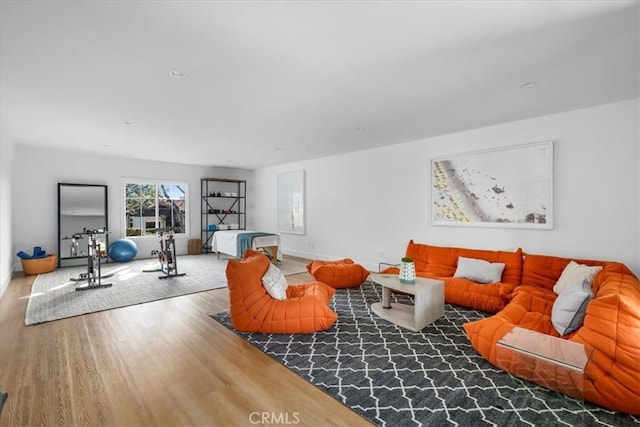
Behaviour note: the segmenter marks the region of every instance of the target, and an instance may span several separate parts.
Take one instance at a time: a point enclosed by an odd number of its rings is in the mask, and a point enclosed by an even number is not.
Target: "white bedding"
[[[215,232],[212,239],[212,251],[237,257],[237,235],[243,233],[255,233],[255,231],[243,230],[221,230]],[[277,253],[276,258],[278,261],[282,261],[282,254],[280,248],[280,236],[276,234],[272,234],[267,236],[258,236],[253,239],[252,244],[252,249],[257,250],[261,248],[277,247]]]

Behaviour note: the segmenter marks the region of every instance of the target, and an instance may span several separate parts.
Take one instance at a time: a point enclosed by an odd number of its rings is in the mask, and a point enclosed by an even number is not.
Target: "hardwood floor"
[[[266,425],[370,425],[368,421],[276,362],[206,315],[228,308],[228,292],[226,288],[70,318],[27,327],[24,323],[24,316],[34,276],[14,278],[0,300],[0,391],[8,391],[9,397],[0,416],[0,426],[65,426],[76,425],[99,426],[133,426],[214,425],[225,426]],[[292,284],[310,279],[307,273],[288,277]]]

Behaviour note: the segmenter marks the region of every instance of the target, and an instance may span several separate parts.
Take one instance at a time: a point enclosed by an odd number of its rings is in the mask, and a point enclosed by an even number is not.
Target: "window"
[[[188,216],[186,210],[186,199],[188,186],[184,184],[144,183],[135,183],[127,182],[125,186],[125,220],[127,237],[156,235],[156,229],[166,229],[171,228],[177,234],[184,234],[186,230],[186,220]]]

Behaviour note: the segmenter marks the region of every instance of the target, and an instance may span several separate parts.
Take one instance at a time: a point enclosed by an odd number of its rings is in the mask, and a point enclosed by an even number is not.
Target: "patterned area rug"
[[[214,254],[177,256],[178,273],[186,273],[185,276],[160,279],[161,272],[143,272],[143,270],[152,270],[160,266],[156,259],[137,260],[126,263],[109,263],[102,266],[102,276],[112,275],[101,282],[112,283],[112,287],[75,291],[76,286],[86,284],[86,282],[74,282],[69,279],[79,277],[80,273],[86,273],[86,267],[65,267],[46,274],[39,275],[34,282],[25,315],[25,325],[31,325],[89,313],[138,304],[220,288],[228,286],[225,272],[228,258],[222,257],[218,259]],[[285,258],[279,266],[284,275],[288,275],[307,271],[304,264]]]
[[[338,290],[331,303],[340,318],[330,330],[307,335],[238,334],[255,346],[336,399],[358,412],[375,424],[383,426],[408,426],[412,425],[439,426],[490,426],[581,426],[603,425],[616,426],[639,425],[640,419],[585,403],[517,378],[492,366],[474,351],[461,327],[463,323],[485,317],[484,313],[446,304],[444,317],[416,334],[381,319],[370,311],[371,304],[380,300],[380,288],[366,282],[360,288]],[[227,312],[210,316],[233,330]],[[409,296],[396,295],[396,302],[411,303]]]

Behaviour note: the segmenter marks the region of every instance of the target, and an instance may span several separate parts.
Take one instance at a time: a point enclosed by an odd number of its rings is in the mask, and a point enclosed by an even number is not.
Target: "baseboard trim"
[[[0,298],[2,297],[4,293],[11,281],[14,273],[12,268],[12,270],[8,276],[4,279],[3,279],[1,284],[0,282]]]

